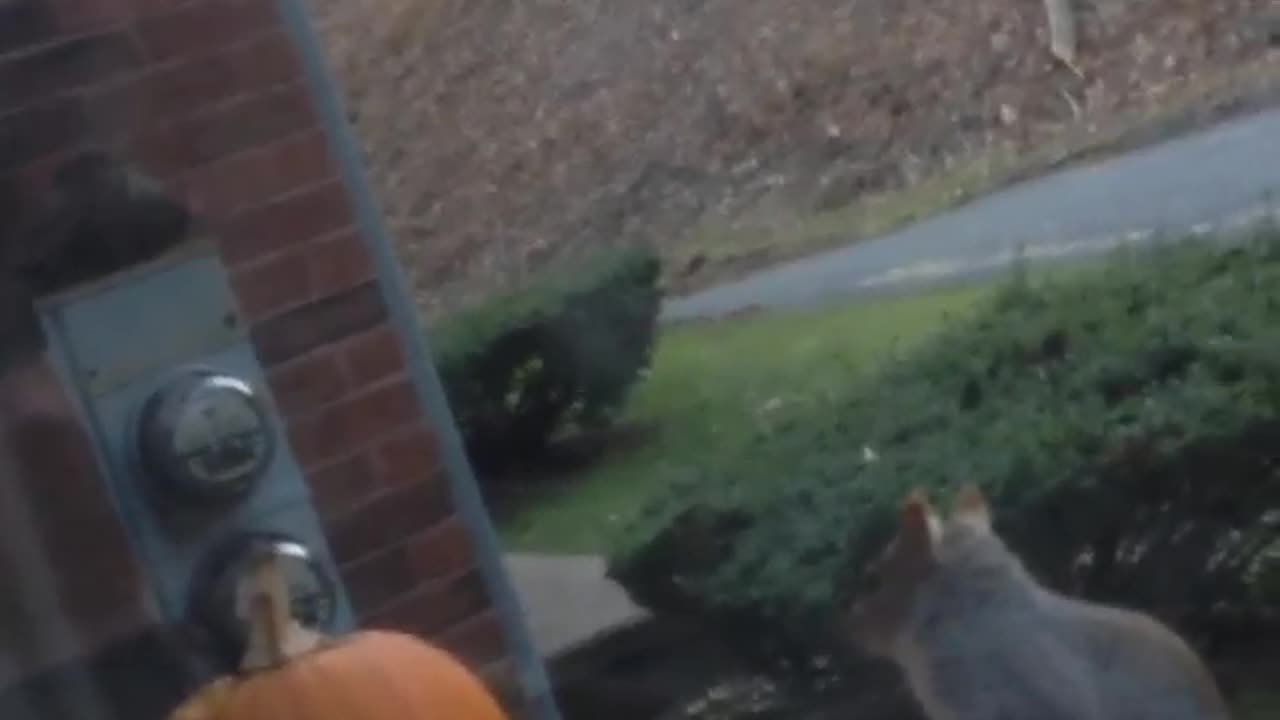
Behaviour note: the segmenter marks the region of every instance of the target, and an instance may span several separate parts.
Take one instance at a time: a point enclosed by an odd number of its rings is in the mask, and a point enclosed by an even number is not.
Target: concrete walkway
[[[620,586],[605,577],[606,565],[601,557],[586,555],[556,555],[508,554],[505,560],[509,575],[522,604],[534,644],[543,657],[551,657],[578,647],[605,632],[647,618],[647,613],[633,604]]]
[[[888,287],[982,274],[1008,264],[1021,244],[1029,260],[1082,256],[1100,252],[1124,242],[1144,243],[1161,231],[1205,230],[1221,222],[1242,222],[1262,214],[1272,192],[1280,190],[1280,109],[1240,118],[1182,138],[1094,164],[1071,169],[1032,180],[878,238],[763,270],[731,283],[666,302],[662,319],[669,321],[711,318],[755,307],[774,308],[809,306],[858,295],[882,292]]]

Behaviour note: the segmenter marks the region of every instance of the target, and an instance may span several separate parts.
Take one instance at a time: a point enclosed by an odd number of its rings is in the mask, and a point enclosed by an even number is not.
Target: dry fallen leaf
[[[824,201],[838,205],[939,173],[948,163],[997,147],[1023,153],[1071,130],[1190,91],[1190,78],[1224,72],[1276,75],[1275,35],[1257,20],[1276,17],[1272,0],[1134,0],[1081,4],[1076,26],[1080,50],[1074,56],[1089,85],[1051,60],[1044,6],[1017,0],[811,0],[800,4],[758,0],[517,3],[489,0],[307,0],[314,8],[385,209],[400,222],[401,251],[429,318],[517,280],[536,267],[607,245],[649,240],[672,257],[688,257],[688,236],[710,212],[731,222],[757,207],[765,191],[779,214],[805,215],[823,177],[857,177],[841,192],[823,191]],[[1063,97],[1063,89],[1084,108],[1080,116]]]

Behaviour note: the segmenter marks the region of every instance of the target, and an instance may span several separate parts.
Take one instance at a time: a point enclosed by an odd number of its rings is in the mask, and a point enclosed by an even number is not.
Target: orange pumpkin
[[[328,638],[301,627],[291,615],[282,573],[274,557],[258,562],[251,577],[251,627],[248,649],[239,674],[218,679],[201,689],[174,711],[169,720],[489,720],[507,720],[505,713],[480,679],[450,654],[409,635],[387,631],[360,631],[342,638]]]

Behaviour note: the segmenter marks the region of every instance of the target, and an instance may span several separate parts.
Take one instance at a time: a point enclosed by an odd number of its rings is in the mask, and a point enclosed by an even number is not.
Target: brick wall
[[[465,529],[453,511],[432,433],[412,393],[399,343],[372,279],[372,272],[301,75],[298,57],[280,23],[273,0],[0,0],[0,198],[18,210],[42,192],[50,168],[69,151],[88,144],[109,145],[179,191],[217,234],[270,385],[287,422],[290,443],[309,480],[356,609],[365,624],[402,629],[433,638],[479,667],[503,659],[506,644],[478,573]],[[122,542],[104,550],[96,537],[81,533],[71,517],[54,514],[40,520],[66,544],[101,555],[124,552]],[[81,482],[90,470],[59,482]],[[80,569],[60,567],[68,577]]]

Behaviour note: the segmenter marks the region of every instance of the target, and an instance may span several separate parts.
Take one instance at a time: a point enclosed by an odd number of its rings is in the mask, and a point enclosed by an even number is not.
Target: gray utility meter
[[[214,632],[214,639],[221,654],[238,657],[245,652],[250,618],[250,608],[245,605],[245,599],[239,592],[242,580],[250,570],[252,560],[263,549],[273,552],[280,560],[290,597],[293,616],[303,625],[314,628],[334,628],[338,615],[338,591],[332,575],[308,547],[283,534],[266,532],[246,535],[227,545],[204,566],[194,585],[202,589],[197,600],[191,609],[197,620]]]
[[[232,589],[245,569],[244,560],[261,545],[282,555],[298,619],[322,631],[339,632],[352,626],[351,613],[300,470],[281,437],[282,429],[216,249],[208,241],[193,241],[148,264],[41,299],[37,304],[53,357],[79,405],[119,513],[154,592],[155,609],[166,623],[198,627],[231,656],[242,647],[247,624]]]
[[[136,448],[138,464],[142,467],[154,497],[175,500],[180,497],[192,504],[230,502],[245,497],[269,467],[276,441],[266,406],[255,389],[243,379],[221,374],[213,368],[187,369],[156,390],[145,403],[134,428],[138,435]]]

